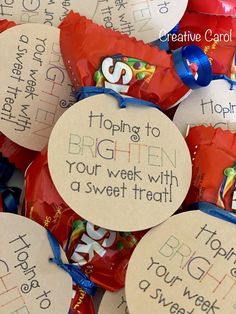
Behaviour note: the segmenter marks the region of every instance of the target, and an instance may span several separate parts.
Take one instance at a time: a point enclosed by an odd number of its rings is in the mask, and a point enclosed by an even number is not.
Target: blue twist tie
[[[211,83],[212,79],[212,70],[210,62],[206,54],[198,47],[194,45],[183,47],[176,50],[172,51],[173,55],[173,59],[176,70],[183,83],[191,89],[196,89],[207,86]],[[191,70],[188,65],[186,59],[191,63],[195,63],[198,68],[197,74],[198,72],[198,77],[195,79],[194,75],[192,74]]]
[[[16,214],[18,213],[18,207],[21,194],[21,189],[16,187],[8,187],[4,185],[0,185],[0,195],[2,199],[3,207],[3,211],[6,212]]]
[[[11,177],[12,176],[15,169],[15,166],[13,164],[9,163],[8,159],[4,157],[0,154],[0,182],[4,183],[8,182]]]
[[[113,90],[109,88],[91,86],[87,86],[85,87],[81,87],[79,91],[75,93],[77,101],[83,100],[83,99],[100,94],[104,94],[113,96],[118,102],[121,109],[126,108],[128,104],[143,105],[155,108],[161,110],[160,106],[157,105],[151,102],[140,99],[129,97],[125,97]]]
[[[193,203],[190,207],[190,209],[196,210],[198,209],[203,212],[207,214],[226,221],[231,223],[236,224],[236,216],[224,210],[213,204],[206,202],[196,202],[198,203]]]
[[[174,34],[178,33],[180,27],[180,23],[179,23],[168,33],[170,34]]]
[[[168,36],[168,34],[155,41],[151,43],[152,45],[157,47],[161,50],[164,51],[168,51],[166,52],[170,51]]]
[[[230,90],[234,90],[234,88],[236,85],[236,81],[231,80],[228,76],[224,75],[213,75],[212,79],[215,80],[222,80],[222,79],[226,81],[230,84]]]
[[[97,288],[97,287],[82,271],[77,265],[69,264],[64,264],[61,258],[61,254],[60,247],[58,242],[52,234],[48,231],[47,233],[48,239],[52,249],[55,258],[51,258],[50,257],[49,262],[56,264],[58,267],[62,269],[70,275],[74,283],[81,287],[85,292],[91,296],[94,296],[96,292]]]
[[[3,157],[1,153],[0,155],[0,196],[2,201],[3,209],[4,212],[12,213],[17,214],[18,212],[18,207],[20,199],[21,193],[21,189],[16,187],[8,187],[6,184],[12,176],[15,170],[15,165],[10,163],[7,158]]]

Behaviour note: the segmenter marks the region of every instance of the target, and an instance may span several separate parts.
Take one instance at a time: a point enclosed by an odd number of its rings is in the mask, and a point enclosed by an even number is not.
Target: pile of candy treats
[[[235,225],[236,198],[236,0],[168,0],[89,0],[48,1],[0,0],[0,201],[0,229],[10,240],[16,225],[23,230],[18,239],[29,249],[23,237],[32,231],[32,241],[39,242],[33,232],[38,224],[46,236],[37,255],[25,252],[27,259],[16,250],[18,265],[7,252],[5,237],[0,241],[0,313],[37,314],[43,313],[98,314],[126,313],[135,314],[174,313],[178,314],[197,313],[236,313],[236,266]],[[51,248],[47,262],[53,269],[71,280],[71,289],[58,277],[52,278],[50,291],[44,293],[44,303],[37,297],[36,288],[47,283],[46,272],[38,266],[46,244]],[[58,312],[53,305],[61,303],[69,305],[66,313],[63,307]],[[34,223],[29,231],[20,226],[30,219]],[[14,284],[5,280],[11,271],[16,277]],[[17,286],[23,302],[10,291]],[[24,290],[23,283],[26,277],[31,286]],[[62,294],[71,296],[65,303]],[[7,215],[9,224],[3,222]],[[63,262],[58,254],[61,249]],[[39,278],[36,285],[36,270]]]

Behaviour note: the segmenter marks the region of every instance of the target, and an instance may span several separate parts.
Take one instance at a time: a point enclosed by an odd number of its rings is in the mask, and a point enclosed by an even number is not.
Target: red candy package
[[[236,70],[235,58],[236,48],[236,19],[230,17],[218,16],[207,16],[203,14],[192,13],[186,12],[179,25],[179,29],[178,33],[170,36],[170,45],[171,49],[176,49],[185,45],[197,45],[207,54],[212,65],[212,70],[214,74],[219,74],[226,75],[233,80],[235,80]]]
[[[161,106],[164,110],[169,108],[175,104],[189,91],[189,87],[183,83],[183,73],[178,70],[178,66],[174,60],[174,56],[144,43],[128,36],[97,25],[90,20],[76,13],[71,12],[65,19],[60,26],[61,32],[60,44],[63,58],[73,84],[77,91],[82,86],[93,86],[111,88],[120,93],[152,102]],[[187,49],[178,51],[179,58],[177,62],[182,62],[182,71],[187,71],[187,75],[194,84],[204,86],[208,85],[211,80],[211,69],[207,59],[205,63],[205,69],[196,73],[198,66],[190,61],[192,58],[196,60],[193,50],[189,53]],[[204,83],[201,81],[204,75]]]
[[[193,174],[191,186],[185,202],[187,206],[197,202],[207,202],[212,203],[228,211],[236,212],[236,133],[232,133],[218,128],[216,129],[212,127],[197,126],[190,129],[190,131],[186,139],[192,158],[193,170]]]
[[[9,160],[10,163],[14,164],[17,168],[23,172],[24,172],[33,159],[37,156],[37,152],[29,150],[20,146],[13,142],[4,135],[0,133],[0,153]]]
[[[189,0],[188,10],[192,11],[206,14],[219,15],[231,16],[235,17],[236,15],[236,4],[235,0],[210,0],[206,1],[198,0]]]
[[[74,285],[73,288],[74,296],[72,300],[70,309],[69,314],[95,314],[95,310],[93,304],[93,302],[90,296],[80,288]]]
[[[16,25],[16,23],[12,21],[4,20],[0,20],[0,33],[6,30],[7,29],[12,27]]]
[[[145,231],[132,233],[126,232],[116,232],[103,229],[96,226],[80,217],[71,209],[66,204],[62,199],[56,190],[50,176],[48,167],[47,156],[47,150],[45,149],[37,157],[28,168],[25,175],[26,184],[25,189],[25,215],[37,222],[52,232],[52,233],[66,252],[69,260],[75,264],[79,265],[84,273],[88,275],[93,282],[104,288],[112,291],[116,291],[124,286],[125,276],[128,262],[135,247],[138,242],[146,232]]]

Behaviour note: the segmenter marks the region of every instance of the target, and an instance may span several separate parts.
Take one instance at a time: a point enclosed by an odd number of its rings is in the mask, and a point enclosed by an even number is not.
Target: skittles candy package
[[[216,15],[220,15],[236,17],[236,4],[235,0],[211,0],[207,1],[195,0],[189,0],[188,10],[195,12],[207,14]]]
[[[197,126],[190,129],[189,135],[187,136],[186,140],[191,154],[193,167],[193,174],[191,186],[185,202],[187,206],[197,202],[207,202],[212,203],[228,211],[236,213],[236,134],[219,128],[216,129],[212,127]]]
[[[5,20],[0,20],[0,33],[6,30],[7,29],[12,27],[16,25],[16,23],[11,21]]]
[[[68,314],[95,314],[95,311],[94,307],[93,302],[90,296],[80,288],[75,285],[74,284],[73,289],[74,296],[71,303],[71,305],[70,310]]]
[[[62,55],[70,77],[77,92],[81,86],[93,86],[109,88],[114,90],[119,93],[152,102],[158,105],[165,110],[178,103],[180,99],[188,93],[190,88],[197,88],[208,85],[211,80],[211,68],[207,58],[203,52],[197,47],[183,48],[177,51],[173,55],[144,43],[128,36],[96,24],[77,13],[71,12],[60,25],[61,33],[60,42]],[[198,62],[201,58],[205,58],[205,62]]]
[[[8,159],[10,163],[15,164],[16,168],[23,172],[25,171],[28,166],[36,156],[37,152],[29,150],[20,146],[13,142],[4,135],[0,133],[0,152],[4,157]]]
[[[101,287],[109,290],[114,291],[124,287],[125,277],[127,266],[132,253],[137,244],[146,231],[136,232],[117,232],[103,229],[85,220],[74,212],[63,200],[58,193],[51,179],[48,167],[47,155],[47,151],[45,148],[37,157],[28,168],[25,175],[26,184],[25,189],[25,215],[29,218],[37,222],[49,230],[54,236],[66,252],[69,260],[80,267],[84,273],[88,275],[92,281]]]
[[[206,53],[212,65],[213,74],[220,75],[225,75],[234,81],[235,77],[235,63],[236,41],[236,19],[234,18],[222,16],[207,16],[202,14],[186,12],[179,25],[179,30],[177,34],[170,36],[170,45],[171,49],[176,49],[185,45],[197,45]]]

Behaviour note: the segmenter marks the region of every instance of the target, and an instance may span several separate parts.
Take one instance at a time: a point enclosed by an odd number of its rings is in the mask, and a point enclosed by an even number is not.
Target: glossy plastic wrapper
[[[78,92],[81,86],[93,86],[110,88],[122,94],[149,101],[161,106],[161,108],[165,110],[176,104],[189,91],[189,87],[184,84],[176,70],[173,55],[163,51],[123,34],[111,30],[98,25],[76,13],[71,12],[64,20],[60,26],[61,31],[60,42],[62,55],[70,77],[75,88]],[[183,57],[185,65],[182,67],[191,69],[190,76],[195,77],[197,69],[194,63],[189,62]]]
[[[9,21],[5,19],[6,20],[0,20],[0,33],[8,29],[9,28],[10,28],[16,25],[16,23],[12,21]]]
[[[72,300],[70,310],[68,314],[95,314],[95,311],[92,299],[89,295],[80,288],[78,286],[74,285],[73,287],[73,291],[74,295]]]
[[[171,49],[176,49],[185,45],[198,45],[207,55],[212,65],[213,74],[220,75],[225,75],[234,81],[236,81],[236,20],[235,18],[220,16],[207,16],[202,14],[186,12],[179,24],[179,30],[177,34],[170,37],[170,45]]]
[[[15,164],[16,168],[23,172],[24,172],[29,165],[36,156],[37,152],[29,150],[20,146],[13,142],[4,135],[0,133],[0,152],[3,156],[4,157],[8,159],[10,163]]]
[[[216,129],[212,127],[197,126],[190,129],[190,131],[186,139],[187,144],[189,148],[192,159],[193,169],[193,174],[191,186],[184,205],[190,206],[194,203],[199,202],[207,202],[212,203],[230,212],[236,212],[236,188],[235,184],[236,172],[236,134],[219,128]]]
[[[47,152],[45,148],[37,157],[26,171],[25,178],[26,182],[25,191],[25,215],[37,222],[52,232],[52,233],[66,252],[69,260],[81,267],[83,272],[89,276],[91,280],[99,286],[108,290],[115,291],[124,287],[125,275],[129,259],[136,245],[145,233],[145,231],[132,233],[126,232],[116,232],[100,228],[85,220],[75,213],[63,200],[58,193],[51,179],[48,167],[47,156]]]
[[[188,8],[190,11],[214,15],[222,15],[236,17],[236,4],[235,0],[210,0],[206,1],[198,0],[189,0],[189,3]]]

